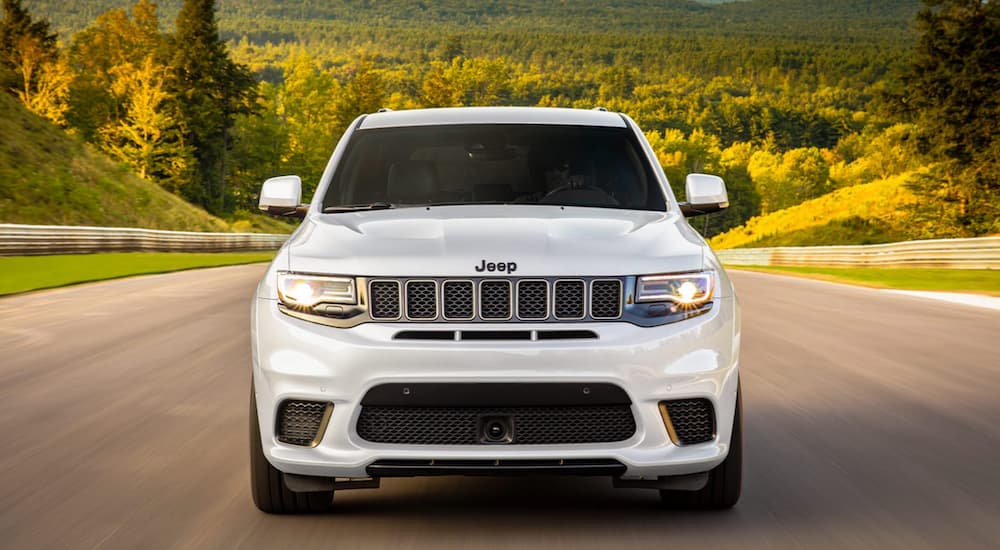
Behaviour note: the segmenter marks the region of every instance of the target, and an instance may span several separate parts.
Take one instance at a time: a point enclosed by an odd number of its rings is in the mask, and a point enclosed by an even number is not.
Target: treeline
[[[318,180],[336,140],[355,116],[384,107],[397,109],[458,105],[535,105],[608,108],[628,113],[643,126],[680,197],[685,174],[697,170],[725,176],[733,208],[710,219],[709,235],[843,188],[888,179],[914,188],[922,196],[904,225],[885,234],[919,237],[979,234],[997,230],[995,171],[996,100],[983,90],[995,90],[996,46],[996,4],[974,0],[929,0],[921,13],[918,49],[912,48],[916,0],[825,2],[810,0],[758,0],[712,7],[683,1],[635,0],[607,8],[583,2],[470,2],[459,0],[360,2],[276,2],[226,1],[217,28],[210,1],[163,1],[165,12],[179,14],[174,32],[164,34],[154,6],[147,1],[101,13],[42,63],[65,80],[33,77],[53,100],[36,102],[33,109],[90,140],[164,186],[218,213],[251,208],[261,180],[280,173],[299,173],[309,190]],[[944,145],[965,131],[971,107],[960,97],[928,97],[950,78],[965,79],[968,98],[976,98],[974,135],[960,151]],[[182,70],[181,49],[189,62],[215,59],[196,87]],[[210,47],[196,54],[183,33],[196,29]],[[44,9],[79,7],[79,1],[35,1]],[[932,25],[937,20],[966,20],[964,40],[950,24]],[[935,64],[931,58],[951,46],[950,57]],[[197,3],[200,19],[181,16]],[[229,37],[228,51],[218,37]],[[62,27],[84,24],[71,19]]]

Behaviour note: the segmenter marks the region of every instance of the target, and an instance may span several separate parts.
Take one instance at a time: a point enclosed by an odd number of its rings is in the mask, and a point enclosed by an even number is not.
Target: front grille
[[[665,418],[672,426],[673,432],[671,436],[676,438],[676,442],[680,444],[692,444],[701,443],[713,440],[716,434],[714,411],[712,404],[708,399],[686,399],[661,402],[661,406],[670,418]]]
[[[475,284],[471,281],[445,281],[443,287],[444,317],[449,320],[467,320],[471,319],[475,316],[474,299],[474,292]]]
[[[332,404],[319,402],[289,400],[284,402],[279,406],[277,422],[277,438],[280,442],[303,446],[314,446],[322,435],[320,432],[332,411]]]
[[[548,317],[548,284],[546,281],[532,280],[520,281],[517,286],[517,317],[523,320],[540,320]]]
[[[591,316],[596,319],[611,319],[620,317],[621,313],[621,281],[612,279],[597,280],[592,282],[591,299]]]
[[[480,286],[480,317],[486,320],[508,320],[511,316],[511,282],[504,280],[488,280],[482,282]]]
[[[371,283],[371,317],[374,319],[396,319],[400,317],[400,284],[396,281],[376,281]]]
[[[570,281],[557,281],[554,286],[554,314],[557,319],[582,319],[585,315],[585,305],[584,300],[586,284],[583,280],[579,281],[574,280]]]
[[[412,319],[429,320],[437,317],[437,298],[436,283],[433,281],[409,281],[406,285],[406,313],[408,318]]]
[[[614,320],[623,317],[625,279],[588,277],[565,279],[552,277],[540,278],[473,278],[461,280],[442,278],[404,278],[376,278],[369,280],[367,300],[371,318],[376,321],[453,322],[496,322],[519,321],[537,322]]]
[[[481,417],[510,417],[513,434],[510,444],[531,445],[554,444],[585,444],[623,441],[633,436],[636,430],[635,422],[629,405],[601,405],[597,406],[513,407],[422,407],[364,406],[357,422],[357,433],[364,440],[375,443],[425,445],[481,445],[479,425]]]

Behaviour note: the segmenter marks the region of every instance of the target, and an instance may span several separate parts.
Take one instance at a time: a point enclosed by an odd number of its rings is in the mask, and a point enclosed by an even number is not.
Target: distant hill
[[[717,0],[632,0],[608,3],[583,0],[381,0],[375,2],[352,0],[226,0],[218,2],[221,28],[230,37],[250,36],[251,40],[294,40],[304,34],[319,35],[317,27],[362,36],[378,28],[435,26],[447,31],[618,33],[663,34],[679,32],[716,32],[721,36],[776,36],[807,39],[817,38],[849,40],[861,33],[893,31],[909,28],[920,0],[749,0],[736,2]],[[35,13],[51,20],[55,28],[64,33],[80,30],[108,9],[133,5],[133,0],[26,0],[25,5]],[[183,0],[159,0],[160,16],[170,26]],[[342,37],[328,35],[329,41],[340,42]]]
[[[26,110],[18,100],[4,93],[0,93],[0,223],[115,226],[176,230],[207,231],[230,231],[230,225],[157,186],[136,176],[125,167],[114,162],[55,126]],[[234,224],[236,230],[254,230],[254,222]]]

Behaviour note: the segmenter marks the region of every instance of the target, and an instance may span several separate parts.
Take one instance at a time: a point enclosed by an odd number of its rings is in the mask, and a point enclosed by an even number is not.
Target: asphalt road
[[[732,512],[673,512],[659,509],[655,491],[614,490],[605,478],[434,478],[385,480],[381,489],[338,493],[338,511],[324,516],[280,517],[261,514],[252,506],[248,486],[247,429],[249,295],[264,266],[256,265],[139,278],[0,299],[0,548],[294,547],[299,548],[409,547],[592,548],[657,547],[848,547],[967,548],[1000,546],[1000,312],[806,280],[751,273],[734,274],[744,306],[743,382],[746,430],[744,498]]]

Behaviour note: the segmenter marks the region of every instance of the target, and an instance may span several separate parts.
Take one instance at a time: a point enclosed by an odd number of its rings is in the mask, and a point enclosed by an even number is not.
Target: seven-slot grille
[[[378,321],[406,320],[411,321],[480,321],[484,322],[531,321],[612,320],[622,317],[623,280],[619,278],[569,279],[525,279],[486,278],[479,280],[419,279],[375,279],[370,281],[368,292],[371,318]]]

